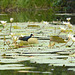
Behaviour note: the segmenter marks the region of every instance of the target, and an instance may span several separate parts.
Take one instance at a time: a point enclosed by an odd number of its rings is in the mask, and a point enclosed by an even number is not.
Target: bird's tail
[[[23,38],[24,37],[19,37],[19,40],[22,40]]]

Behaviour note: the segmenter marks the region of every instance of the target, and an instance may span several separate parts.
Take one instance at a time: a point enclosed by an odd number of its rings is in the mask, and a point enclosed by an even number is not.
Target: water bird
[[[31,34],[30,35],[30,36],[19,37],[19,40],[25,41],[29,41],[27,40],[33,36],[35,35]]]

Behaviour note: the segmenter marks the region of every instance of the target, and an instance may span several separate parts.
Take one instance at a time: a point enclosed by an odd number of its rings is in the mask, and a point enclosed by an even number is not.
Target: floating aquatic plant
[[[66,41],[60,37],[58,36],[52,36],[51,35],[50,40],[58,43],[66,43]]]
[[[1,60],[0,62],[3,63],[9,63],[11,64],[7,65],[3,65],[5,66],[4,68],[2,64],[0,69],[3,70],[7,70],[8,68],[8,70],[12,69],[10,70],[19,69],[25,69],[25,67],[21,66],[16,65],[18,64],[13,65],[15,64],[12,65],[11,63],[18,63],[21,62],[25,61],[30,60],[30,63],[36,63],[34,62],[41,64],[45,63],[46,64],[51,64],[48,66],[73,66],[75,65],[75,61],[74,58],[71,59],[74,61],[71,61],[68,57],[72,56],[73,57],[75,57],[75,55],[73,55],[71,54],[70,56],[71,51],[73,54],[75,49],[74,45],[73,47],[68,47],[65,46],[68,40],[65,41],[63,38],[65,34],[61,36],[63,37],[59,37],[62,35],[56,36],[55,37],[53,33],[54,32],[54,28],[57,26],[52,25],[48,26],[50,25],[45,25],[45,28],[41,28],[41,31],[43,32],[40,32],[40,30],[37,31],[37,28],[32,29],[27,27],[28,28],[24,29],[25,25],[26,27],[25,23],[19,23],[18,26],[23,28],[21,29],[13,29],[12,32],[14,33],[11,33],[11,39],[10,36],[8,37],[7,33],[5,37],[6,39],[6,44],[4,47],[4,32],[0,33],[1,36],[0,37],[1,38],[0,41],[1,42],[0,45],[0,53],[1,57],[0,60]],[[20,34],[25,35],[27,35],[31,33],[32,32],[34,31],[36,32],[34,32],[36,36],[34,37],[36,38],[32,38],[28,40],[28,42],[23,41],[19,41],[17,38]],[[40,27],[43,27],[43,24],[39,24]],[[63,47],[61,46],[63,42],[64,44],[65,42],[65,44]],[[75,39],[73,38],[69,40],[72,41],[70,43]],[[51,47],[55,47],[54,48],[51,49],[49,48],[50,46],[51,45]],[[70,36],[67,38],[71,38],[71,35],[67,35]],[[59,29],[56,31],[58,32],[61,30]],[[40,33],[44,32],[42,33],[45,35],[41,35]],[[51,40],[51,44],[49,42],[49,40]],[[16,23],[13,24],[16,25]],[[26,24],[28,25],[27,22]],[[60,46],[58,47],[55,46]],[[71,28],[70,30],[72,30]],[[50,32],[51,30],[52,32]],[[51,36],[52,34],[53,36]],[[38,41],[37,39],[38,37]],[[30,41],[30,45],[29,43]],[[27,46],[26,44],[27,42]],[[49,44],[49,47],[48,46]],[[73,51],[72,49],[73,48]]]

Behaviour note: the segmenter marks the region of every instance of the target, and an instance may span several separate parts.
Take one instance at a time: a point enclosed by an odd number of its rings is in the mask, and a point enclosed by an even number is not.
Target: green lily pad
[[[53,41],[59,43],[66,43],[66,41],[63,41],[65,40],[58,36],[52,36],[50,37],[51,41]]]
[[[40,28],[40,26],[38,25],[29,25],[26,27],[35,27]]]

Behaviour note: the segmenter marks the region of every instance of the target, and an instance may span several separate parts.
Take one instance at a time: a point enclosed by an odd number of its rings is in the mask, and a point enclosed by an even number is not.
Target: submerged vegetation
[[[74,8],[75,8],[74,4],[75,6],[75,1],[73,0],[39,0],[41,1],[37,0],[0,0],[0,8],[3,10],[8,11],[17,10],[15,11],[24,10],[28,10],[41,9],[47,9],[45,10],[49,9],[52,10],[50,9],[54,9],[58,11],[70,12],[71,11],[74,12],[75,12]],[[70,11],[69,11],[69,10],[70,10]]]

